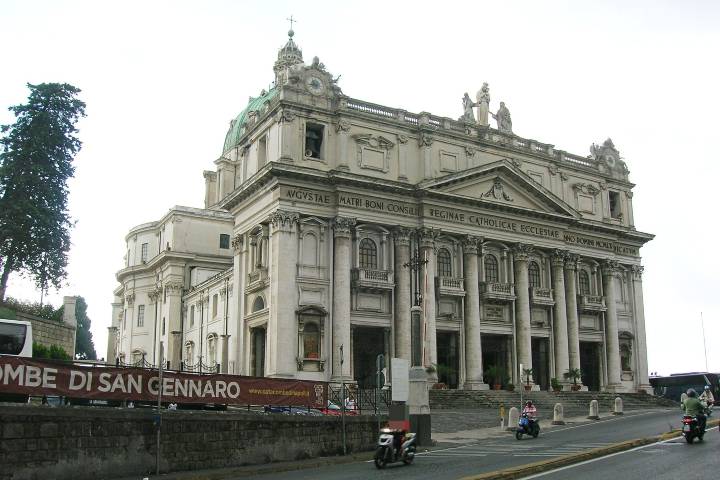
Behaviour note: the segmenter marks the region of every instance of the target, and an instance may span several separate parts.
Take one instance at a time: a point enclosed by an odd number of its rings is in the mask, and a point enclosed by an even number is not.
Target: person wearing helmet
[[[703,403],[697,396],[697,392],[691,388],[687,390],[687,398],[682,403],[682,408],[685,415],[697,417],[698,427],[701,431],[704,431],[706,423],[706,418],[704,412],[704,407]]]
[[[706,403],[707,407],[710,408],[714,405],[715,402],[713,394],[710,385],[705,385],[703,393],[699,396],[700,400]]]

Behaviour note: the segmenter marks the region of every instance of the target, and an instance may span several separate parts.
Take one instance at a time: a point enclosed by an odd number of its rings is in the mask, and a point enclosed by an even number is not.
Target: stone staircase
[[[623,399],[624,410],[628,411],[661,408],[675,407],[679,408],[679,403],[671,400],[646,394],[628,393],[584,392],[572,392],[568,391],[558,392],[539,391],[535,392],[522,392],[524,400],[531,399],[542,413],[544,417],[551,416],[555,403],[562,403],[566,417],[579,416],[588,416],[590,400],[598,400],[600,415],[612,412],[615,398],[619,396]],[[490,409],[496,411],[502,404],[508,409],[513,406],[519,407],[521,403],[520,391],[513,392],[498,390],[481,391],[459,390],[430,390],[430,405],[431,411],[447,410],[467,410]]]

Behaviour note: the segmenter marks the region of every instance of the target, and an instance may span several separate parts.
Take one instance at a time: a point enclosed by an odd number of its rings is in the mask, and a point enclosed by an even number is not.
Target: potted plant
[[[502,381],[501,377],[500,370],[497,366],[491,366],[485,371],[485,375],[494,390],[500,390]]]
[[[506,390],[511,392],[514,391],[515,387],[513,383],[508,383],[506,386]]]
[[[524,369],[523,372],[525,375],[526,379],[526,383],[525,387],[524,387],[526,391],[530,391],[532,387],[531,386],[530,384],[531,376],[533,373],[533,369]]]
[[[563,374],[564,378],[568,380],[572,380],[573,383],[571,387],[572,391],[576,391],[580,390],[581,386],[577,384],[577,380],[581,378],[582,374],[581,370],[578,368],[570,368]]]
[[[562,385],[557,378],[553,377],[551,379],[551,387],[553,391],[558,392],[562,390]]]

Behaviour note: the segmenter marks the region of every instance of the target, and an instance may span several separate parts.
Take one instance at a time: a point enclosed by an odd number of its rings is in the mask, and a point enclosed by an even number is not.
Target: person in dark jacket
[[[696,417],[698,422],[698,428],[704,431],[706,424],[706,418],[704,412],[706,405],[697,398],[697,392],[691,388],[687,390],[687,397],[682,404],[682,408],[685,415]]]

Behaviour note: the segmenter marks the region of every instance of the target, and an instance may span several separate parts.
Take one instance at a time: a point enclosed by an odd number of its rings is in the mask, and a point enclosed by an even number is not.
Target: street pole
[[[706,370],[704,371],[708,372],[708,365],[707,354],[706,341],[705,337],[704,322],[702,312],[700,312],[701,314],[701,324],[703,335],[704,352],[705,356],[705,360]]]
[[[378,395],[380,387],[382,369],[384,362],[384,355],[379,353],[376,359],[376,366],[377,370],[376,375],[377,379],[376,383],[375,396],[375,412],[377,420],[378,426],[378,431],[380,430],[381,426]]]
[[[341,391],[341,397],[340,401],[341,405],[342,432],[342,441],[343,455],[346,455],[346,438],[345,415],[345,391],[343,367],[344,361],[344,346],[345,345],[341,344],[340,349],[340,359]]]
[[[156,417],[157,426],[156,441],[157,445],[156,452],[156,475],[160,476],[160,466],[161,444],[161,417],[162,383],[163,365],[164,361],[163,356],[163,343],[160,344],[159,359],[159,366],[158,389],[157,414]]]
[[[520,372],[520,377],[519,375],[520,380],[520,384],[519,388],[520,392],[520,412],[522,412],[523,404],[523,391],[524,387],[522,378],[523,368],[523,363],[519,364]]]

